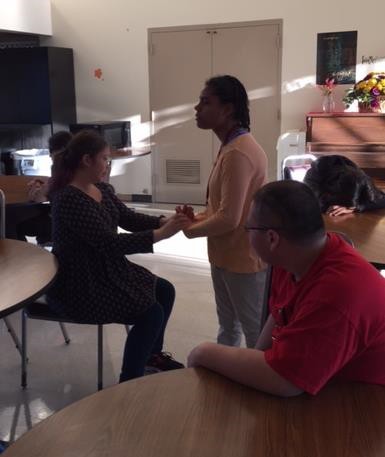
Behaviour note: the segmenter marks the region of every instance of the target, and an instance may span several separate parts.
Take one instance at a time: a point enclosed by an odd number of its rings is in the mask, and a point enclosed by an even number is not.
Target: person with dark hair
[[[305,391],[316,395],[328,382],[360,382],[385,385],[385,279],[349,244],[335,233],[326,233],[318,202],[310,188],[303,183],[288,180],[266,184],[255,196],[252,208],[245,228],[250,234],[252,245],[259,256],[272,267],[272,281],[269,304],[271,313],[264,327],[255,349],[241,348],[231,348],[211,343],[204,343],[193,349],[188,358],[188,366],[203,366],[243,384],[278,396],[295,396]]]
[[[53,165],[58,158],[60,154],[64,151],[71,140],[73,136],[69,131],[59,131],[52,135],[49,139],[48,145],[49,147],[49,152]],[[29,188],[29,193],[30,201],[39,202],[43,202],[48,200],[49,179],[42,180],[41,178],[31,180],[28,184]]]
[[[117,197],[109,184],[101,182],[107,171],[109,160],[109,149],[104,139],[95,132],[82,130],[72,139],[67,148],[54,163],[49,195],[52,202],[53,240],[53,254],[57,257],[59,264],[57,279],[47,293],[47,302],[59,315],[81,322],[93,324],[117,323],[134,325],[126,339],[120,382],[143,375],[146,364],[158,370],[168,370],[184,367],[181,363],[174,360],[169,353],[163,352],[163,339],[167,323],[171,313],[175,297],[173,284],[125,258],[128,254],[153,252],[153,244],[163,239],[171,237],[180,230],[186,228],[190,221],[184,214],[176,214],[169,218],[144,215],[127,208]],[[118,226],[133,233],[117,233]]]
[[[49,205],[34,205],[29,203],[42,203],[48,201],[49,178],[44,178],[41,177],[32,179],[28,183],[28,192],[29,202],[22,205],[17,205],[7,206],[6,213],[6,237],[12,239],[17,239],[25,242],[27,236],[36,237],[36,240],[39,245],[45,245],[51,242],[52,237],[50,207]],[[72,137],[71,133],[67,131],[59,131],[50,137],[48,142],[50,155],[53,163],[61,152],[65,149]]]
[[[376,187],[370,177],[365,174],[352,160],[340,155],[327,155],[319,158],[311,164],[311,168],[307,172],[305,176],[304,181],[314,192],[318,199],[321,207],[321,211],[333,216],[337,216],[354,212],[359,212],[376,209],[385,208],[385,193]]]
[[[67,131],[59,131],[52,135],[49,139],[49,144],[48,142],[49,150],[50,154],[52,158],[64,151],[71,140],[73,136],[71,132]]]
[[[259,258],[253,253],[248,237],[243,228],[254,193],[266,182],[267,166],[266,154],[250,133],[249,101],[247,93],[241,82],[233,76],[225,75],[209,79],[200,95],[200,102],[195,106],[197,127],[213,131],[221,143],[218,154],[209,178],[206,210],[196,216],[194,222],[184,233],[190,238],[206,236],[208,240],[208,252],[216,301],[219,324],[218,342],[232,346],[240,346],[243,331],[247,347],[254,347],[261,329],[262,302],[265,279],[265,267]]]

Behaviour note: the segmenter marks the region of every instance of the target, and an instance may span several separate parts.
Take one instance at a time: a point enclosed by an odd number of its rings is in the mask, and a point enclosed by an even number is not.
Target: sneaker
[[[162,352],[158,354],[152,354],[147,362],[147,367],[155,368],[161,371],[167,371],[171,370],[184,368],[183,364],[173,359],[171,353],[167,352]]]
[[[154,374],[159,373],[162,371],[154,367],[146,365],[144,371],[144,376],[150,375]]]

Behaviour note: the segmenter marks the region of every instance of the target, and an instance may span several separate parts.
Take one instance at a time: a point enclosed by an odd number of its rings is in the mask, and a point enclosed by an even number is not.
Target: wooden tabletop
[[[5,196],[6,204],[25,203],[30,202],[29,195],[28,183],[34,179],[38,179],[47,180],[47,177],[34,176],[16,175],[0,175],[0,189],[4,191]]]
[[[4,457],[86,457],[296,457],[385,457],[385,388],[379,386],[355,384],[328,387],[315,397],[306,394],[288,399],[284,399],[261,393],[234,383],[205,369],[184,369],[149,376],[108,388],[71,405],[43,421],[19,439],[5,452]]]
[[[369,211],[362,213],[355,213],[347,215],[334,217],[324,215],[324,219],[327,230],[332,231],[339,231],[344,233],[351,238],[356,249],[370,262],[385,268],[385,210],[377,210],[375,211]]]
[[[57,262],[55,258],[52,254],[45,250],[32,244],[20,241],[4,239],[0,239],[0,318],[21,308],[27,302],[40,296],[53,280],[57,271]]]
[[[111,150],[111,158],[112,160],[128,158],[133,157],[131,158],[139,157],[151,154],[151,150],[147,147],[137,148],[139,147],[127,147],[125,148]]]

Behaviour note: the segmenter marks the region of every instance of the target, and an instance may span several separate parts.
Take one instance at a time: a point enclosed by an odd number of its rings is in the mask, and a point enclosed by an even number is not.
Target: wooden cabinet
[[[0,149],[45,148],[50,135],[56,131],[64,129],[68,130],[68,125],[76,122],[76,106],[74,76],[73,53],[72,49],[52,47],[35,47],[31,48],[9,48],[0,50]]]
[[[352,160],[374,178],[381,187],[385,187],[385,114],[375,113],[309,113],[306,120],[307,126],[306,136],[307,146],[307,152],[317,155],[336,154],[344,155]]]
[[[50,47],[37,47],[33,48],[0,49],[0,65],[1,69],[0,76],[0,124],[57,124],[66,125],[76,122],[76,110],[74,80],[73,53],[71,49]]]

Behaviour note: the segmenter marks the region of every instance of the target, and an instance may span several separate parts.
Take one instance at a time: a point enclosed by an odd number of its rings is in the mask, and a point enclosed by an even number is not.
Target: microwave
[[[82,130],[93,130],[98,132],[113,149],[117,149],[131,146],[131,138],[130,121],[115,121],[113,122],[102,122],[82,123],[70,124],[69,128],[70,128],[71,133],[75,134]]]

